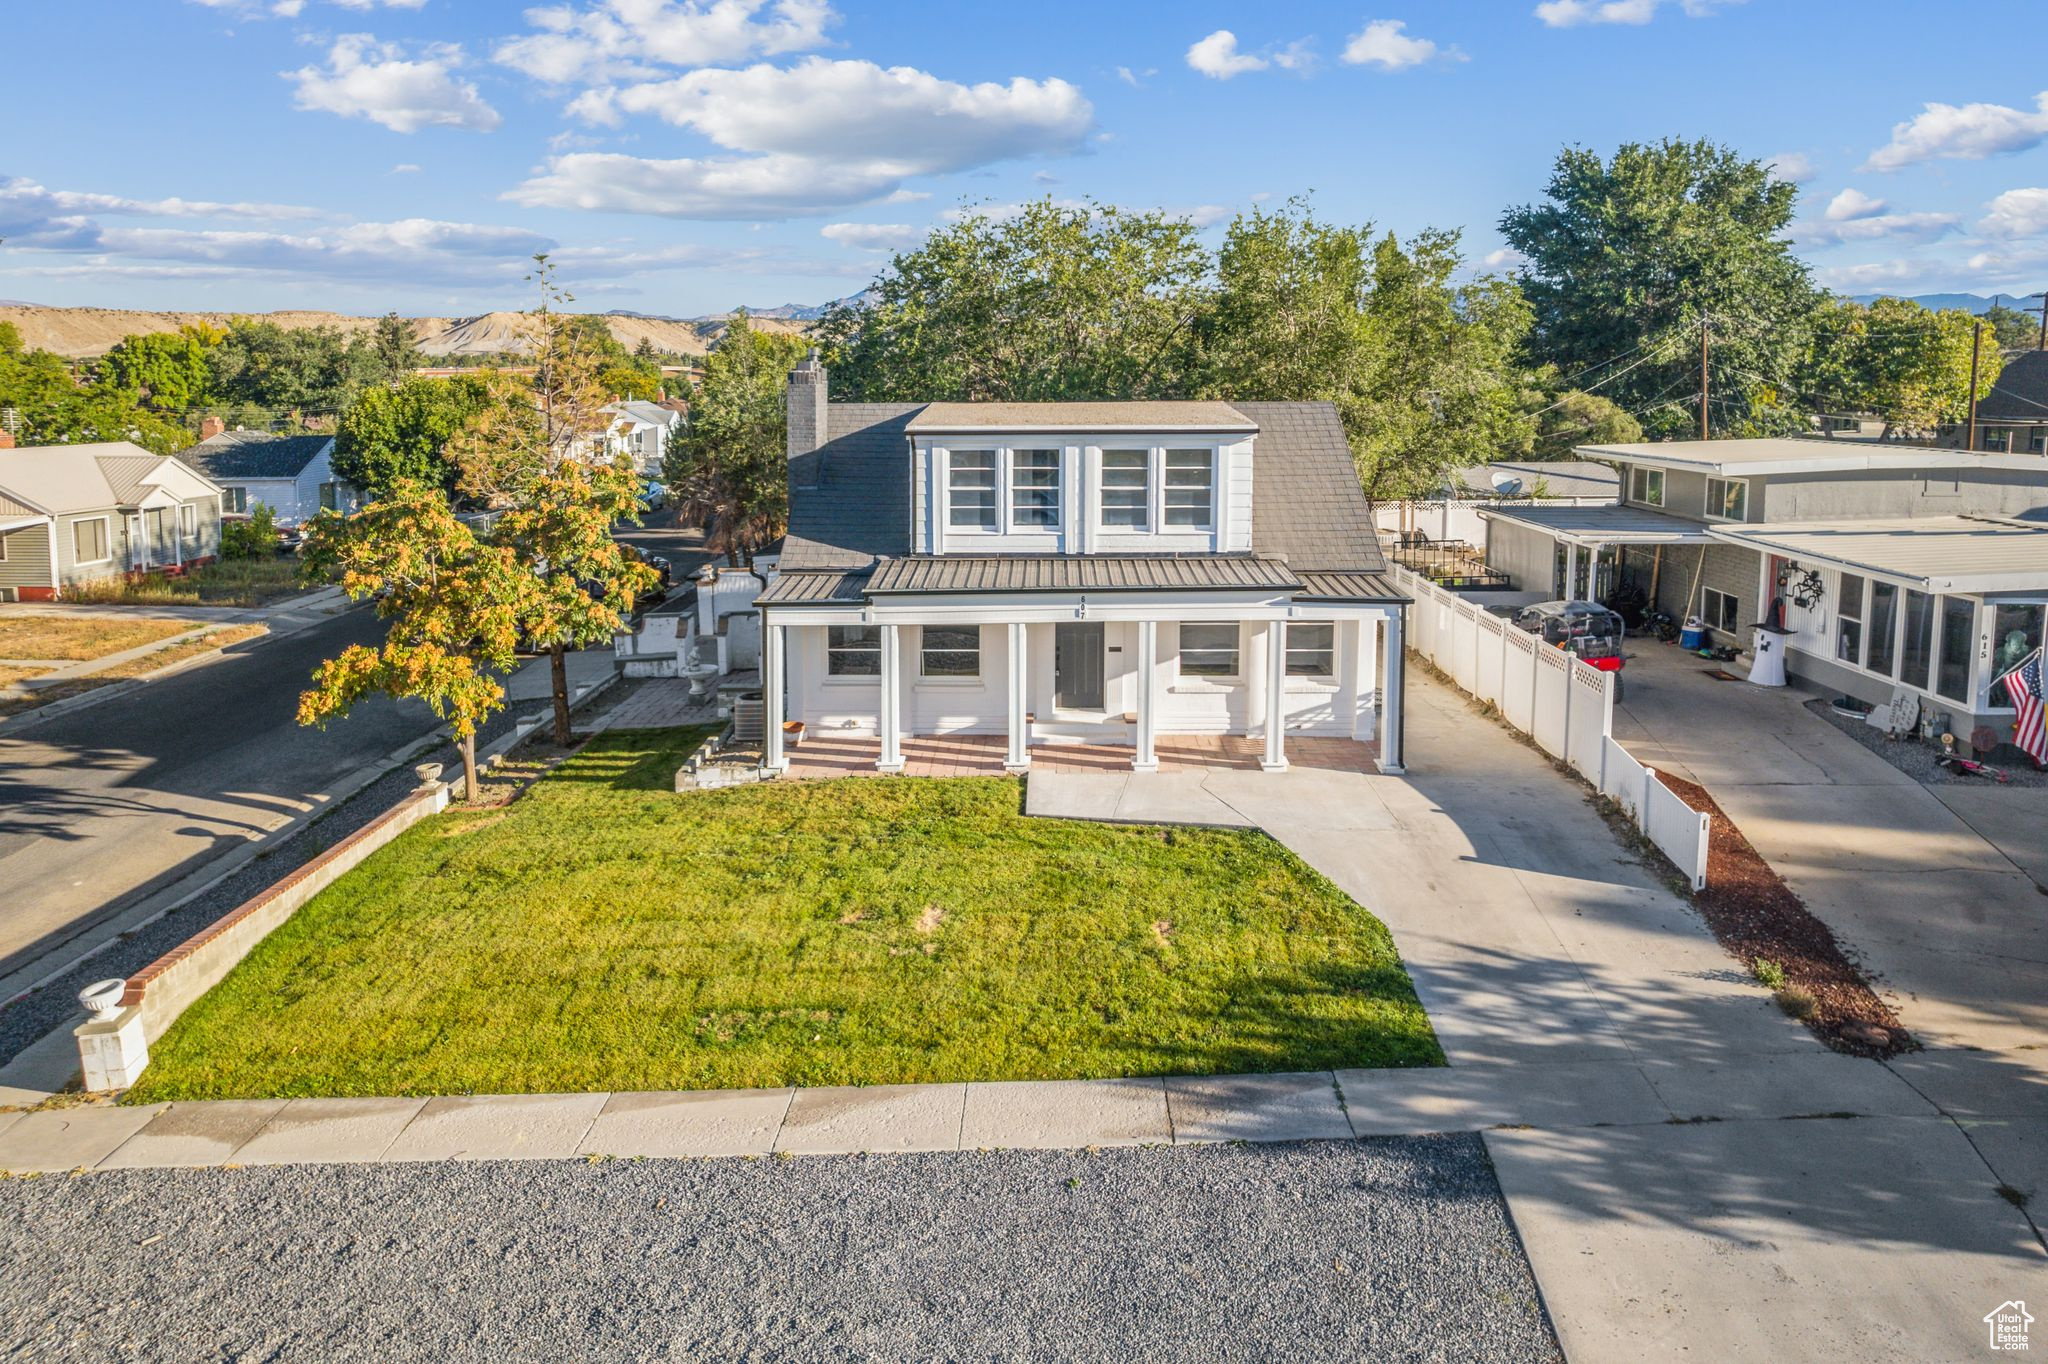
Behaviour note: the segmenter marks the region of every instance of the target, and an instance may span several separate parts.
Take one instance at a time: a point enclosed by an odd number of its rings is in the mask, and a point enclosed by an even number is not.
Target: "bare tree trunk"
[[[476,764],[474,734],[461,736],[458,745],[464,768],[464,788],[463,801],[468,804],[475,804],[479,797],[479,791]]]
[[[550,646],[550,650],[554,719],[554,741],[558,747],[567,747],[571,741],[571,722],[566,665],[566,646],[560,640]]]

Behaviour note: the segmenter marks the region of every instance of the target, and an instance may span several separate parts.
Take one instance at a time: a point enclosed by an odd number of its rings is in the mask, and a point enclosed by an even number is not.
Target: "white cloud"
[[[1269,64],[1265,58],[1239,52],[1235,35],[1230,30],[1218,30],[1188,47],[1185,57],[1187,64],[1201,74],[1219,80],[1226,80],[1243,73],[1266,69]]]
[[[396,45],[378,43],[371,35],[357,34],[338,37],[330,51],[326,69],[310,66],[286,75],[297,83],[296,105],[301,109],[365,118],[395,132],[410,133],[429,126],[488,131],[499,127],[503,119],[480,95],[475,85],[458,78],[453,72],[464,61],[460,47],[443,45],[430,48],[418,59],[407,59]]]
[[[701,67],[808,50],[825,43],[825,30],[839,18],[827,0],[657,0],[598,0],[582,9],[566,3],[527,10],[526,18],[541,31],[501,42],[492,52],[496,61],[553,84],[650,77],[664,67]]]
[[[1180,212],[1180,216],[1187,218],[1196,228],[1206,228],[1227,221],[1234,216],[1235,210],[1227,206],[1212,204],[1202,204]]]
[[[204,7],[227,11],[239,17],[256,19],[274,17],[290,19],[301,17],[307,6],[307,0],[239,0],[191,0]],[[355,11],[367,11],[382,7],[394,9],[415,10],[422,9],[427,0],[329,0],[338,7]]]
[[[1157,68],[1147,68],[1141,71],[1122,65],[1115,67],[1115,74],[1120,81],[1135,88],[1141,88],[1144,81],[1158,74]]]
[[[1347,64],[1372,65],[1388,71],[1400,70],[1428,62],[1441,56],[1448,60],[1461,61],[1467,59],[1456,49],[1440,49],[1434,41],[1411,36],[1404,32],[1405,22],[1397,20],[1373,20],[1350,39],[1341,57]]]
[[[1986,235],[2001,238],[2018,238],[2048,236],[2048,188],[2020,188],[2001,193],[1987,205],[1987,215],[1978,223],[1978,230]]]
[[[1817,169],[1811,158],[1804,153],[1794,151],[1778,153],[1766,159],[1766,164],[1777,179],[1796,184],[1806,183],[1815,177]]]
[[[1823,216],[1830,222],[1842,222],[1875,217],[1884,213],[1888,206],[1887,201],[1869,196],[1853,188],[1845,188],[1830,201]]]
[[[423,168],[417,163],[399,163],[391,168],[388,174],[396,175],[421,173]]]
[[[1516,249],[1509,247],[1502,247],[1491,252],[1481,258],[1480,264],[1483,269],[1489,271],[1517,271],[1525,269],[1532,264],[1531,259]]]
[[[305,207],[257,202],[221,202],[172,198],[145,200],[88,192],[51,190],[28,178],[0,179],[0,238],[21,236],[50,220],[93,214],[147,217],[285,220],[327,217],[322,211]]]
[[[906,224],[880,224],[834,223],[820,228],[821,236],[839,244],[872,251],[902,251],[915,245],[925,237],[925,230]]]
[[[1925,104],[1920,115],[1894,126],[1890,142],[1870,155],[1865,169],[1891,171],[1934,159],[1982,160],[1992,156],[2029,150],[2048,140],[2048,91],[2038,95],[2036,113],[1994,104],[1978,103],[1961,106],[1938,103]]]
[[[960,172],[1015,158],[1072,152],[1081,146],[1093,124],[1093,108],[1074,85],[1055,79],[960,85],[912,68],[812,57],[786,68],[761,63],[741,70],[709,68],[665,80],[586,92],[574,108],[598,118],[648,113],[699,133],[727,151],[746,155],[656,160],[603,152],[556,156],[545,171],[506,195],[517,203],[694,218],[775,218],[827,212],[899,193],[909,177]]]
[[[893,205],[927,201],[933,197],[929,191],[916,191],[905,189],[899,189],[886,196],[881,202]]]
[[[1654,16],[1658,0],[1546,0],[1535,8],[1535,16],[1548,26],[1558,28],[1597,24],[1617,24],[1640,25],[1649,23]]]
[[[1922,281],[1928,276],[1929,268],[1925,263],[1906,260],[1886,261],[1824,268],[1817,273],[1822,284],[1839,292],[1874,291],[1908,282]]]

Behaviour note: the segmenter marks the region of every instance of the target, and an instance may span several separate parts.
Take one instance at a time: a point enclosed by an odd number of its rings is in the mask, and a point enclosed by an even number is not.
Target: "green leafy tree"
[[[238,318],[210,355],[213,393],[225,403],[302,421],[307,415],[339,415],[359,392],[385,379],[373,341],[366,337],[349,338],[334,328],[284,328],[272,321]]]
[[[256,559],[273,553],[277,550],[275,515],[271,507],[258,503],[245,519],[224,520],[220,534],[220,552],[223,559]]]
[[[1999,303],[1995,303],[1983,313],[1981,318],[1990,329],[1999,348],[2006,351],[2035,349],[2040,343],[2040,318]]]
[[[1214,396],[1248,400],[1333,400],[1345,414],[1347,426],[1362,436],[1361,388],[1373,366],[1371,334],[1364,317],[1365,298],[1372,281],[1371,227],[1339,227],[1318,221],[1305,200],[1295,200],[1278,210],[1254,209],[1235,218],[1228,227],[1217,260],[1215,295],[1198,325],[1204,388]]]
[[[100,361],[100,384],[156,412],[183,413],[207,403],[212,377],[210,353],[225,335],[220,329],[200,324],[181,327],[178,331],[132,335],[117,343]]]
[[[1923,431],[1966,418],[1970,397],[1971,359],[1977,318],[1962,310],[1931,311],[1909,300],[1884,297],[1867,306],[1845,299],[1830,299],[1817,309],[1812,321],[1810,349],[1800,377],[1801,391],[1812,405],[1835,412],[1874,414],[1893,426]],[[1979,359],[1978,398],[1987,394],[2002,368],[2003,359],[1996,347],[1985,345]]]
[[[375,599],[378,615],[389,622],[385,640],[377,647],[354,645],[319,666],[298,705],[299,724],[323,725],[372,693],[423,700],[450,728],[464,762],[466,801],[478,798],[474,740],[477,729],[506,702],[497,675],[516,666],[516,653],[534,584],[509,547],[484,543],[451,511],[443,491],[430,484],[403,483],[348,518],[325,512],[309,526],[304,554],[308,578],[335,575],[352,600]]]
[[[658,583],[655,572],[612,539],[614,525],[637,519],[640,478],[631,461],[611,459],[602,439],[609,424],[599,377],[617,344],[606,331],[601,344],[586,319],[561,311],[574,297],[558,284],[548,256],[539,254],[528,280],[537,286],[538,302],[525,316],[521,329],[537,373],[529,386],[500,375],[486,402],[470,415],[453,447],[459,470],[458,485],[465,493],[502,512],[491,531],[492,544],[508,551],[531,585],[522,600],[520,626],[550,657],[556,743],[571,741],[566,650],[601,642],[624,625],[636,599]]]
[[[411,376],[394,387],[368,387],[354,398],[338,424],[332,463],[339,478],[378,495],[407,479],[453,488],[458,472],[448,447],[472,417],[492,401],[492,382],[487,376],[465,374],[446,379]]]
[[[704,376],[693,399],[690,423],[669,446],[664,473],[683,515],[707,527],[707,547],[734,563],[750,562],[755,549],[781,535],[787,519],[786,376],[807,349],[800,338],[756,329],[744,311],[736,313],[706,358]]]
[[[370,347],[388,383],[398,383],[411,375],[412,371],[420,367],[424,358],[414,339],[412,324],[394,311],[379,318],[371,335]]]
[[[1641,423],[1605,396],[1576,391],[1565,392],[1537,415],[1538,426],[1533,453],[1540,460],[1569,460],[1577,446],[1637,443],[1643,436]]]
[[[1735,396],[1754,384],[1788,388],[1805,347],[1805,323],[1815,304],[1816,292],[1785,236],[1795,210],[1796,186],[1772,176],[1767,165],[1710,142],[1669,140],[1656,145],[1624,144],[1608,161],[1585,149],[1568,149],[1557,159],[1544,202],[1511,208],[1500,219],[1501,234],[1530,261],[1520,278],[1535,319],[1528,347],[1535,362],[1553,364],[1568,382],[1610,398],[1659,435],[1685,434],[1694,423],[1703,321],[1711,330],[1710,386]]]
[[[43,408],[22,410],[19,444],[28,445],[127,441],[160,455],[174,454],[194,443],[194,436],[184,425],[163,415],[145,409],[123,395],[94,388],[74,391],[60,396]]]
[[[837,305],[817,325],[836,384],[847,397],[869,400],[1049,400],[1139,398],[1182,395],[1191,387],[1195,322],[1206,301],[1207,256],[1191,221],[1163,213],[1056,204],[1048,196],[1004,217],[977,210],[932,233],[920,247],[895,257],[858,303]]]

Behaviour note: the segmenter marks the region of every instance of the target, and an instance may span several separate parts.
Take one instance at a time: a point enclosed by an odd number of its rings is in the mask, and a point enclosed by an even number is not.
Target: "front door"
[[[1058,709],[1100,710],[1103,706],[1105,640],[1104,625],[1099,622],[1074,622],[1055,624],[1055,704]]]

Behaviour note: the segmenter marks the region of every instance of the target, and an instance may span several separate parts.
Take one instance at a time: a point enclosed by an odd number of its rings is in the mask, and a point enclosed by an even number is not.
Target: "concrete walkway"
[[[1443,685],[1411,671],[1407,778],[1356,773],[1208,774],[1177,781],[1034,776],[1027,806],[1036,814],[1257,824],[1387,922],[1452,1064],[1446,1075],[1502,1101],[1485,1139],[1568,1357],[1579,1362],[1690,1356],[1705,1359],[1966,1358],[1982,1348],[1982,1315],[2010,1297],[2048,1297],[2048,1257],[2029,1219],[1995,1191],[2038,1164],[2048,1135],[2048,1086],[2016,1082],[2008,1056],[1955,1052],[1910,1056],[1888,1066],[1833,1055],[1780,1013],[1714,941],[1696,915],[1627,854],[1578,787]],[[1646,1087],[1671,1116],[1640,1122]],[[1445,1112],[1446,1124],[1485,1116],[1467,1109]]]

